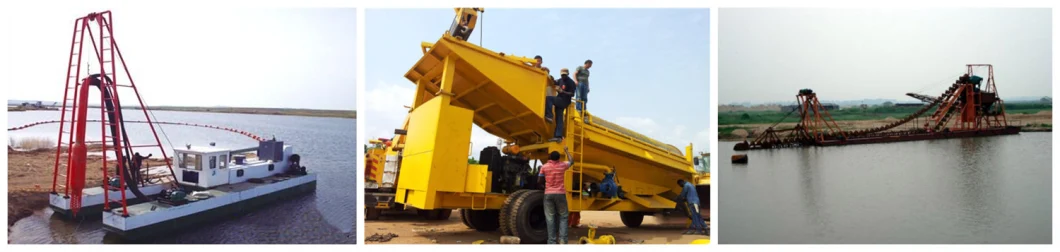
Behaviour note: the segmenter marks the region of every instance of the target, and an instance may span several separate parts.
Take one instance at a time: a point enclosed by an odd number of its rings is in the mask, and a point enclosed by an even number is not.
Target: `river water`
[[[356,124],[354,119],[292,116],[160,111],[155,111],[153,118],[158,121],[194,123],[227,127],[245,130],[266,138],[275,138],[293,146],[302,157],[302,164],[318,175],[316,192],[291,200],[275,203],[258,210],[166,236],[149,242],[156,243],[180,243],[203,244],[230,243],[296,243],[355,244],[356,196]],[[108,243],[121,241],[103,232],[101,221],[66,222],[51,216],[51,210],[43,209],[32,216],[22,219],[9,228],[9,243]],[[257,147],[256,141],[242,135],[220,130],[185,126],[161,125],[159,136],[170,155],[172,147],[181,147],[186,144],[206,145],[213,141],[218,147]],[[57,111],[8,112],[8,128],[39,121],[58,120],[60,116]],[[10,138],[43,137],[55,141],[59,128],[58,124],[47,124],[21,130],[8,132]],[[132,144],[152,144],[155,140],[146,124],[130,124],[125,125]],[[139,110],[123,110],[125,121],[144,120],[143,112]],[[99,123],[89,123],[88,132],[100,132]],[[100,133],[87,135],[88,140],[100,140]],[[137,149],[145,155],[149,151]],[[159,151],[150,151],[158,157]],[[90,120],[100,116],[90,116]]]
[[[719,215],[716,219],[719,242],[724,244],[795,243],[868,243],[937,244],[972,243],[1051,243],[1051,166],[1051,133],[1023,133],[1019,135],[828,147],[817,147],[745,151],[732,151],[735,142],[719,142]],[[735,153],[748,154],[749,164],[732,164],[728,158]]]

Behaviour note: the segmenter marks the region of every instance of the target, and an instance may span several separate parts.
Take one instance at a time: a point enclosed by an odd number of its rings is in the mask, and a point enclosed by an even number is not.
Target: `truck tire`
[[[469,221],[468,211],[471,211],[467,209],[460,209],[461,219],[461,220],[466,227],[473,229],[475,228]]]
[[[371,207],[366,207],[365,210],[365,220],[378,220],[380,217],[382,210],[380,209],[375,208]]]
[[[438,211],[438,219],[436,220],[446,220],[450,219],[451,215],[452,215],[453,209],[439,209],[435,211]]]
[[[696,187],[698,196],[700,200],[699,211],[701,215],[709,215],[704,217],[705,220],[710,220],[709,216],[710,210],[710,185],[697,185]]]
[[[451,216],[452,209],[436,209],[434,210],[418,210],[420,214],[428,220],[448,220]]]
[[[499,226],[501,233],[505,236],[509,236],[513,235],[509,219],[514,215],[511,211],[512,207],[512,202],[520,195],[534,190],[520,190],[508,196],[503,203],[501,208],[499,212]]]
[[[544,200],[544,191],[534,190],[529,192],[521,194],[512,202],[511,213],[508,220],[508,224],[513,236],[519,237],[522,244],[542,244],[547,242],[547,229],[543,206]]]
[[[641,212],[628,212],[624,211],[620,213],[620,218],[623,224],[627,227],[632,228],[636,228],[640,227],[642,223],[645,215]]]
[[[472,210],[464,209],[461,214],[466,213],[466,217],[469,225],[468,226],[478,231],[489,232],[497,230],[499,226],[498,210]]]

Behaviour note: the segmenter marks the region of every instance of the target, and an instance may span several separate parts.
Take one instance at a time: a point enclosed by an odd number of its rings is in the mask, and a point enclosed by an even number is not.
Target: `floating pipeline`
[[[265,139],[252,133],[246,131],[225,127],[209,125],[191,123],[169,122],[160,122],[156,121],[152,122],[142,121],[124,121],[127,123],[146,123],[170,125],[189,126],[207,128],[227,131],[243,135],[253,139],[260,142],[265,140]],[[21,130],[32,127],[47,124],[58,123],[61,121],[55,120],[45,121],[36,122],[16,127],[8,128],[7,131],[14,131]],[[101,120],[87,120],[87,122],[101,122]]]

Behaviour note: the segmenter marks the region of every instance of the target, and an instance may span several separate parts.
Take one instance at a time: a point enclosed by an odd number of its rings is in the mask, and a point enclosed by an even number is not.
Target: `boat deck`
[[[189,194],[188,197],[188,201],[185,205],[194,204],[198,201],[203,200],[209,200],[233,193],[238,193],[242,192],[265,185],[294,178],[300,176],[286,176],[279,175],[267,177],[262,179],[265,182],[259,183],[245,182],[241,183],[225,185],[205,190],[201,190],[209,193],[211,196],[205,199],[196,199]],[[152,201],[148,202],[127,206],[128,212],[130,216],[143,215],[152,212],[156,212],[175,207],[175,206],[157,201]]]
[[[156,178],[161,178],[157,183],[153,183],[147,184],[140,186],[143,187],[150,186],[158,184],[164,184],[168,183],[172,181],[169,171],[168,167],[164,166],[149,167],[145,177],[149,179]],[[103,195],[104,189],[100,186],[85,188],[82,191],[83,196],[90,196]],[[65,196],[66,194],[62,192],[56,193],[61,196]],[[119,191],[115,188],[111,188],[111,191]]]

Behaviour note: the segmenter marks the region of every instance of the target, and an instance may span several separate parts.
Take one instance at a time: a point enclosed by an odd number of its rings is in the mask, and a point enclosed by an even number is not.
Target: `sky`
[[[568,68],[572,71],[587,59],[593,60],[590,80],[589,109],[595,115],[682,149],[692,142],[696,152],[706,152],[708,147],[709,107],[709,9],[486,9],[469,41],[479,45],[481,35],[484,47],[494,51],[529,57],[540,55],[557,78],[559,69]],[[407,113],[406,106],[411,104],[415,85],[402,77],[422,55],[420,42],[436,42],[453,22],[453,9],[368,9],[365,18],[366,107],[359,116],[366,119],[365,129],[367,138],[392,137],[394,129],[400,127]],[[473,155],[485,147],[497,144],[497,138],[476,127],[472,131]]]
[[[264,8],[242,8],[238,9],[185,7],[181,8],[112,8],[114,36],[140,93],[148,106],[221,106],[352,110],[356,108],[355,92],[356,74],[356,10],[352,8],[311,9],[307,8],[272,9]],[[27,9],[6,12],[5,17],[13,39],[7,40],[11,75],[7,81],[18,84],[8,85],[8,99],[58,101],[62,99],[72,33],[75,19],[91,12],[107,10],[103,7],[90,9],[50,7],[46,9]],[[95,58],[94,53],[85,53],[86,58]],[[99,67],[97,62],[91,69],[98,72]]]
[[[881,98],[912,101],[904,93],[915,92],[930,95],[939,95],[960,75],[966,72],[966,63],[993,64],[998,93],[1002,98],[1047,96],[1051,94],[1052,46],[1051,9],[740,9],[722,8],[719,12],[718,56],[719,104],[786,102],[794,103],[798,89],[811,88],[824,100],[851,100]]]

